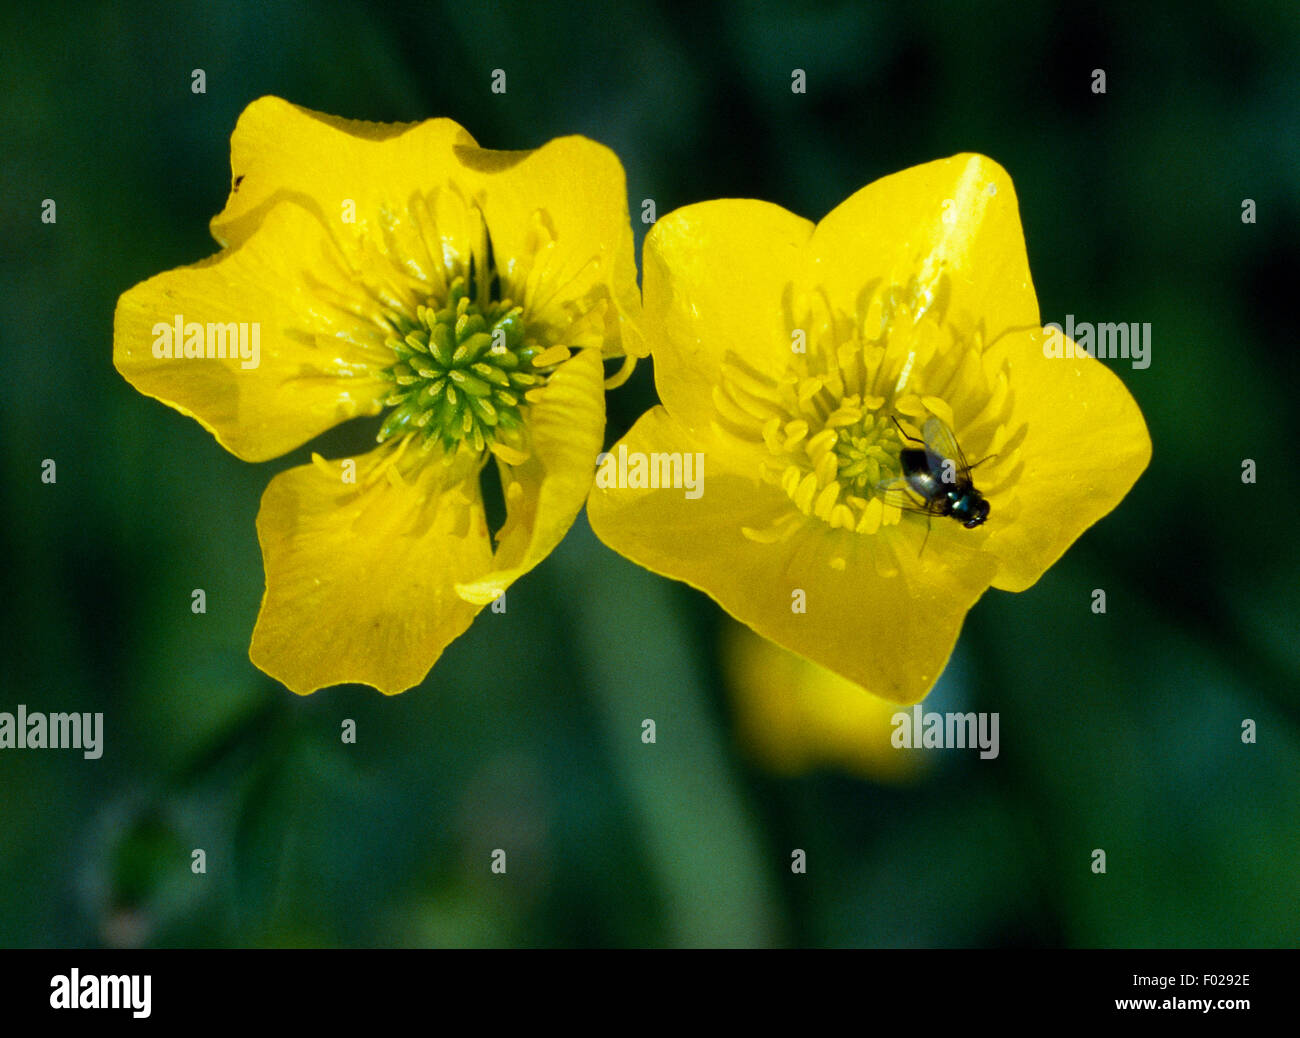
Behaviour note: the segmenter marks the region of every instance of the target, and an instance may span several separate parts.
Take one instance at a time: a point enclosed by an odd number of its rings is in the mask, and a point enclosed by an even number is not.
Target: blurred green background
[[[1279,946],[1300,941],[1300,665],[1294,496],[1297,370],[1293,283],[1300,268],[1300,8],[1285,0],[1102,11],[1047,4],[705,3],[551,4],[40,4],[2,15],[3,467],[2,709],[103,711],[106,753],[0,751],[0,946],[209,945]],[[331,114],[386,122],[453,116],[486,147],[527,148],[576,132],[610,145],[624,160],[633,214],[724,196],[766,198],[814,220],[876,177],[967,149],[994,156],[1015,180],[1042,317],[1151,322],[1151,368],[1112,363],[1147,415],[1154,461],[1128,498],[1025,594],[990,591],[971,613],[949,670],[925,705],[1000,712],[1002,752],[995,762],[954,751],[906,786],[824,769],[778,776],[744,750],[719,648],[729,622],[704,596],[645,573],[601,546],[581,519],[555,555],[511,590],[507,615],[482,614],[418,688],[392,699],[355,686],[298,698],[252,667],[246,651],[264,583],[253,521],[266,483],[309,451],[257,466],[235,460],[194,422],[132,390],[110,364],[115,299],[138,280],[215,252],[206,227],[229,191],[229,135],[243,106],[267,92]],[[655,400],[649,364],[609,400],[611,443]],[[491,875],[489,854],[508,849],[508,875]],[[640,743],[642,718],[657,720],[657,745]],[[206,850],[207,874],[190,873],[190,849]],[[791,874],[791,849],[807,851],[808,874]],[[191,589],[206,589],[207,614],[190,613]],[[507,70],[507,94],[489,91],[492,68]],[[42,199],[57,200],[57,225],[40,222]],[[357,721],[357,745],[340,743],[342,719]],[[1091,613],[1092,588],[1107,590],[1108,613]],[[1258,722],[1258,744],[1242,745],[1242,719]],[[42,459],[57,460],[57,484],[40,482]],[[790,92],[792,69],[806,70],[807,94]],[[1107,874],[1091,873],[1092,849],[1107,851]],[[1257,461],[1258,483],[1242,484],[1242,459]],[[1091,93],[1093,68],[1107,71],[1107,94]],[[207,93],[191,93],[193,68],[206,70]]]

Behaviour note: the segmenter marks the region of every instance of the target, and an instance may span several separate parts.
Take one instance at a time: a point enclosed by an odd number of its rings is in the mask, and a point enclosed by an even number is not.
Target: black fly
[[[924,423],[922,440],[908,435],[895,417],[893,421],[906,441],[922,445],[917,447],[904,447],[900,452],[901,483],[909,494],[900,496],[890,495],[891,502],[906,510],[933,516],[948,516],[960,522],[965,528],[972,529],[982,525],[989,515],[989,503],[975,486],[971,474],[971,468],[949,427],[937,417],[931,417]]]

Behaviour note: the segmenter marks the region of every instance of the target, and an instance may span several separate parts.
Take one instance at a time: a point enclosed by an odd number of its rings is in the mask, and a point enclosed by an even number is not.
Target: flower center
[[[1019,463],[1009,422],[1011,398],[1006,371],[990,370],[983,360],[984,346],[981,329],[957,327],[945,317],[947,284],[942,277],[932,292],[924,294],[913,284],[863,291],[855,317],[833,309],[820,290],[790,305],[790,330],[803,332],[804,349],[791,349],[790,360],[781,376],[763,373],[735,354],[727,355],[714,397],[719,427],[763,448],[763,477],[783,489],[796,508],[765,529],[744,531],[753,541],[774,542],[790,535],[810,518],[836,529],[870,535],[899,523],[905,510],[922,512],[924,503],[908,493],[902,456],[931,416],[953,431],[967,457],[994,455],[980,471],[981,489],[990,491],[1014,480]],[[878,554],[877,563],[885,572],[894,566]],[[831,564],[842,568],[845,559],[838,555]]]
[[[873,414],[865,414],[850,426],[839,429],[832,449],[837,462],[836,479],[847,492],[865,497],[875,496],[881,484],[899,476],[899,457],[902,447],[897,426],[886,416],[878,412]]]
[[[476,299],[466,278],[458,275],[450,284],[446,300],[416,307],[415,322],[396,314],[391,319],[399,334],[386,341],[398,360],[382,373],[395,386],[383,403],[391,408],[377,435],[380,442],[409,433],[419,434],[427,447],[439,443],[450,452],[463,444],[479,454],[493,446],[526,453],[524,412],[529,394],[543,386],[552,370],[570,354],[564,346],[546,347],[527,336],[522,307],[495,297],[495,276],[483,279],[494,288],[479,285]]]

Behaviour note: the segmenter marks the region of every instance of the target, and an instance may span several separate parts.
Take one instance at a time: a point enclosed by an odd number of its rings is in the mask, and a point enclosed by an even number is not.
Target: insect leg
[[[924,444],[923,440],[908,435],[895,416],[891,415],[891,419],[899,430],[899,431],[905,439],[911,442]]]
[[[923,541],[921,549],[917,556],[919,560],[923,554],[929,538],[932,527],[932,515],[927,515],[927,531]]]

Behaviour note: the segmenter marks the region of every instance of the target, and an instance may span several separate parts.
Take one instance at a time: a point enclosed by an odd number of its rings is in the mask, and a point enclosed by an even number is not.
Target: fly
[[[903,509],[932,516],[947,516],[959,521],[965,528],[972,529],[982,525],[989,515],[989,503],[974,485],[969,464],[949,427],[940,418],[932,417],[925,422],[920,440],[908,435],[895,418],[894,422],[905,440],[922,446],[903,448],[900,452],[901,482],[911,496],[901,501],[895,500]]]

